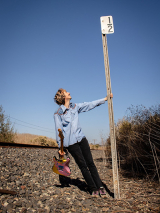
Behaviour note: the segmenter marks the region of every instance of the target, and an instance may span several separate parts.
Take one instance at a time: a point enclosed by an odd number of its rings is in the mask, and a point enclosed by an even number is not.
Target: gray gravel
[[[16,191],[18,195],[0,194],[0,212],[22,212],[54,212],[58,213],[71,212],[118,212],[126,210],[126,212],[134,212],[138,211],[141,212],[142,206],[138,208],[135,202],[135,196],[132,200],[132,195],[126,202],[130,185],[129,185],[127,191],[126,185],[127,180],[120,177],[121,185],[121,200],[118,201],[112,198],[113,194],[112,169],[106,167],[102,159],[102,151],[96,150],[92,150],[93,157],[101,178],[103,182],[108,188],[109,193],[107,198],[93,198],[90,194],[80,171],[71,156],[70,166],[72,173],[68,179],[69,187],[61,187],[59,180],[59,176],[52,171],[53,162],[52,159],[55,154],[58,158],[57,150],[49,149],[13,148],[0,148],[0,188],[8,190]],[[137,192],[137,184],[142,189],[144,185],[143,181],[136,182],[132,181],[133,189],[135,185],[134,197]],[[126,204],[127,201],[130,204]],[[141,201],[139,201],[140,205]]]

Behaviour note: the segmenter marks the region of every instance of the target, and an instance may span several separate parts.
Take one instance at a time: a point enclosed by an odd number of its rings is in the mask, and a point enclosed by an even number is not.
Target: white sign
[[[101,30],[102,34],[110,34],[114,33],[113,19],[112,16],[102,16],[101,18],[100,16],[101,26]]]

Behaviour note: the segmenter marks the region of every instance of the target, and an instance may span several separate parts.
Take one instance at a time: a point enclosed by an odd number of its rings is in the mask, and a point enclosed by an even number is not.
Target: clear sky
[[[115,123],[125,115],[127,108],[133,105],[142,105],[149,107],[160,103],[160,10],[160,0],[0,0],[0,105],[2,105],[6,115],[10,116],[16,130],[20,133],[28,133],[47,136],[55,139],[55,131],[53,115],[58,107],[54,102],[53,98],[57,90],[62,87],[71,93],[72,98],[72,102],[87,102],[99,99],[106,96],[106,85],[103,52],[100,21],[100,17],[110,15],[113,17],[114,29],[114,34],[107,35],[111,78],[112,91],[114,96],[113,101],[114,115]],[[85,134],[89,141],[99,143],[101,136],[107,137],[109,133],[109,128],[108,105],[106,103],[89,112],[80,114],[80,123]]]

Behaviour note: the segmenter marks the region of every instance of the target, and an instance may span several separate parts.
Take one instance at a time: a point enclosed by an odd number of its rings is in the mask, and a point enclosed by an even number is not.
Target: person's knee
[[[87,170],[87,165],[84,161],[80,161],[78,164],[79,167],[81,171],[83,170]]]

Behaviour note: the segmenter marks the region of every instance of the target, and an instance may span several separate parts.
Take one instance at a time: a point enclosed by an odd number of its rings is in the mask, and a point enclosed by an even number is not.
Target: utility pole
[[[94,143],[95,146],[95,143],[96,139],[93,139]]]
[[[110,133],[111,150],[112,156],[112,164],[113,176],[114,192],[114,196],[117,200],[118,199],[120,198],[119,183],[118,171],[117,158],[116,141],[115,132],[114,118],[113,107],[113,102],[111,98],[110,99],[111,89],[111,82],[110,75],[109,60],[108,55],[107,38],[106,34],[109,34],[114,33],[113,20],[112,16],[104,16],[100,18],[101,23],[102,41],[103,45],[104,61],[105,69],[106,81],[107,93],[108,109],[109,115]]]

